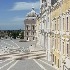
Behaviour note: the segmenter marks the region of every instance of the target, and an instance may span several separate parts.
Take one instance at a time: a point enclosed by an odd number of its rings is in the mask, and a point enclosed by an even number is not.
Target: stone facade
[[[46,49],[47,60],[50,61],[52,61],[53,66],[57,68],[57,70],[69,70],[70,68],[70,64],[69,66],[70,60],[70,0],[40,0],[40,18],[41,24],[40,22],[41,26],[41,30],[40,28],[41,32],[41,38],[42,38],[40,42],[43,42],[39,45],[41,45],[41,47],[45,47]],[[40,39],[39,37],[38,39]]]

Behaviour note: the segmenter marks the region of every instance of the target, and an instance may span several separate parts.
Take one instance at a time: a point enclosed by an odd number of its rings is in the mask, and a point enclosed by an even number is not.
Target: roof
[[[36,17],[37,14],[36,13],[33,7],[31,11],[32,12],[27,13],[27,16],[25,17]]]

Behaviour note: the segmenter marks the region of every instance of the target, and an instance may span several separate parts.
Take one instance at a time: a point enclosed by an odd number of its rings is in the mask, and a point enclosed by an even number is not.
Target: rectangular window
[[[55,39],[55,50],[56,48],[56,37]]]
[[[55,25],[55,31],[56,29],[56,23]]]
[[[34,41],[34,36],[33,39]]]
[[[54,61],[54,53],[53,55],[53,63]]]
[[[60,52],[60,38],[58,36],[58,49]]]
[[[55,57],[55,65],[56,63],[56,55]]]
[[[68,43],[67,45],[67,55],[68,53]]]
[[[61,50],[61,38],[59,38],[60,40],[59,39],[60,45],[60,52]]]
[[[59,58],[58,60],[58,69],[59,67]]]
[[[34,31],[33,34],[34,36]]]
[[[27,39],[28,41],[28,36]]]
[[[61,30],[61,18],[59,18],[59,30]]]
[[[56,48],[56,33],[55,35],[55,50]]]
[[[63,19],[63,31],[64,29],[64,17]]]
[[[34,24],[32,27],[33,31],[35,28]]]
[[[57,20],[57,31],[58,29],[58,18]]]
[[[28,36],[28,31],[27,34]]]
[[[58,20],[58,30],[59,32],[60,23],[59,22],[59,18]]]
[[[68,30],[68,16],[67,18],[67,32]]]
[[[64,53],[64,41],[63,43],[63,55]]]
[[[28,24],[26,27],[28,31]]]

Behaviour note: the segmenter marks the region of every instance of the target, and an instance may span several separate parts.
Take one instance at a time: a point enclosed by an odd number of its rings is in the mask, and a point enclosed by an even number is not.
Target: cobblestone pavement
[[[36,50],[38,51],[34,50],[36,51],[30,51],[32,52],[24,50],[26,51],[25,53],[23,49],[23,51],[19,51],[18,49],[21,47],[21,49],[20,50],[23,48],[28,48],[32,43],[34,46],[34,41],[33,43],[29,42],[25,43],[23,42],[19,42],[19,40],[2,40],[0,43],[0,52],[2,52],[0,55],[0,70],[52,70],[50,69],[55,70],[57,70],[53,68],[51,64],[50,64],[45,60],[44,59],[46,56],[45,51],[41,50]],[[17,51],[10,52],[9,50],[10,48],[14,48],[14,50],[16,49],[18,50]]]

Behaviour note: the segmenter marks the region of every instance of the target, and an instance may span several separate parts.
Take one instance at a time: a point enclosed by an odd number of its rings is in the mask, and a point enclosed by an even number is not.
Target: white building
[[[36,32],[35,28],[36,22],[36,17],[37,15],[33,7],[32,10],[32,11],[28,13],[24,21],[25,27],[25,40],[28,41],[35,41],[36,37],[35,39]]]
[[[47,60],[50,61],[51,61],[51,49],[50,40],[51,42],[50,35],[50,23],[51,21],[50,20],[51,18],[49,14],[51,9],[51,0],[40,0],[40,4],[41,18],[41,38],[42,36],[41,42],[41,46],[45,48],[46,50]]]

